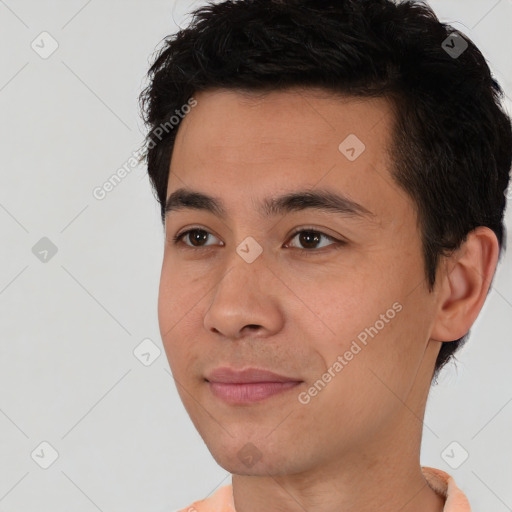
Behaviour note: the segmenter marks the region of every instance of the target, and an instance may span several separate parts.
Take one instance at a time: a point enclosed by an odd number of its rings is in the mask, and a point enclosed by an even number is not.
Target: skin
[[[338,97],[323,90],[295,88],[263,94],[221,89],[204,91],[194,96],[198,102],[179,126],[170,168],[168,194],[184,186],[224,200],[228,216],[223,219],[209,212],[187,209],[173,211],[166,217],[166,238],[159,294],[159,322],[164,347],[180,396],[189,415],[217,463],[233,474],[233,492],[236,512],[256,512],[271,506],[274,511],[361,512],[379,511],[442,512],[444,499],[431,490],[421,472],[419,456],[425,406],[440,342],[457,339],[468,331],[483,305],[498,259],[498,242],[490,229],[478,227],[456,253],[441,259],[435,290],[428,293],[415,206],[411,198],[392,180],[387,150],[393,117],[387,100]],[[218,366],[261,367],[303,381],[297,388],[250,405],[230,405],[212,395],[205,375]],[[265,218],[258,213],[257,206],[262,199],[297,190],[322,188],[342,193],[374,213],[371,218],[327,213],[311,209]],[[308,404],[299,403],[298,394],[306,391],[350,348],[352,341],[397,302],[403,307],[344,367]],[[350,134],[355,134],[367,146],[357,159],[350,162],[337,147]],[[252,263],[245,262],[235,250],[250,235],[264,250]],[[193,227],[207,231],[206,239],[194,246],[194,239],[188,235],[175,246],[173,236]],[[292,232],[302,227],[328,235],[310,243]],[[262,457],[250,467],[238,456],[242,447]],[[346,241],[344,246],[327,237]]]

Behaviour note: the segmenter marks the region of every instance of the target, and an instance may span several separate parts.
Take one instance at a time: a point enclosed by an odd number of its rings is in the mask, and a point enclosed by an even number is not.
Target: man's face
[[[159,319],[161,335],[179,394],[194,424],[218,463],[233,474],[290,474],[339,461],[371,459],[396,442],[396,432],[421,432],[422,409],[440,343],[428,343],[433,323],[435,294],[428,294],[417,218],[412,200],[392,181],[387,151],[393,118],[388,103],[382,99],[340,98],[318,90],[293,90],[260,95],[223,90],[203,92],[195,96],[198,103],[181,122],[171,162],[167,196],[182,187],[215,198],[226,210],[223,217],[205,208],[172,208],[166,219],[166,240],[159,295]],[[264,399],[244,402],[228,401],[213,393],[207,376],[218,367],[265,369],[300,382]],[[331,192],[362,206],[353,212],[305,207],[305,202],[293,201],[288,209],[265,213],[260,204],[285,194]],[[197,229],[174,244],[173,237],[190,229]]]

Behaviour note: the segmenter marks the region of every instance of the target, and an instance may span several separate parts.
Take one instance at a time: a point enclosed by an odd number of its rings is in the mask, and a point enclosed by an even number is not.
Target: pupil
[[[319,237],[317,233],[305,231],[300,235],[300,240],[302,245],[304,245],[309,248],[308,243],[313,243],[313,245],[319,242]]]
[[[201,230],[195,230],[191,232],[190,235],[192,235],[192,240],[193,238],[192,244],[195,245],[194,241],[201,242],[201,240],[204,241],[206,240],[206,232]]]

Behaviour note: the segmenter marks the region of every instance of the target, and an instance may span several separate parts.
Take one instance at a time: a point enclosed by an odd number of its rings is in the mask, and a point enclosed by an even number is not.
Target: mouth
[[[212,371],[205,380],[208,384],[210,390],[214,396],[230,404],[247,404],[261,401],[294,388],[304,381],[293,377],[289,377],[266,370],[258,368],[249,368],[242,370],[234,370],[227,367],[223,367]]]

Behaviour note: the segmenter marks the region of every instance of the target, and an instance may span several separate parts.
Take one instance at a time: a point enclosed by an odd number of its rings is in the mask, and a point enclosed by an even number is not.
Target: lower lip
[[[301,382],[291,381],[286,382],[267,382],[235,384],[229,383],[208,382],[210,389],[215,396],[229,403],[236,404],[240,404],[257,402],[278,394],[282,393],[297,386]]]

